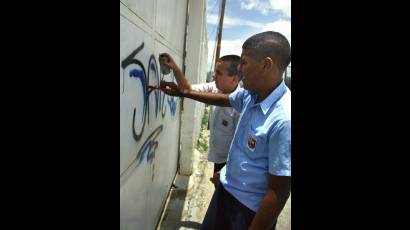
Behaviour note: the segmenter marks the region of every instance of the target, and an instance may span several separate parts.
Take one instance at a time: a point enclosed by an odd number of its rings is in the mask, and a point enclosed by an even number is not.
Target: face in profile
[[[233,76],[229,76],[229,69],[230,62],[224,62],[226,63],[221,62],[217,62],[216,64],[214,76],[213,77],[215,81],[216,87],[223,92],[229,92],[233,91],[236,87],[238,83],[238,78]]]
[[[259,88],[258,85],[261,84],[267,84],[260,80],[262,75],[263,66],[261,63],[254,59],[249,56],[246,52],[242,52],[240,64],[238,66],[238,71],[242,78],[243,85],[246,90],[251,90],[255,91]]]

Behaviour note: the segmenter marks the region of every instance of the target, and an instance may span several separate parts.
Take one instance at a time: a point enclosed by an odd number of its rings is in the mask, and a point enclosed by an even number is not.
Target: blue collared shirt
[[[255,104],[257,97],[255,93],[242,89],[230,94],[229,98],[231,106],[235,108],[240,114],[240,118],[230,149],[226,166],[221,171],[220,180],[225,189],[229,192],[242,203],[253,211],[257,211],[268,189],[268,173],[277,176],[291,176],[291,94],[283,80],[273,92],[261,102]]]

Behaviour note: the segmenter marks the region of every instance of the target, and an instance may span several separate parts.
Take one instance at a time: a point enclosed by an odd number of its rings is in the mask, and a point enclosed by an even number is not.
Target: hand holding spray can
[[[165,75],[170,73],[170,68],[166,65],[164,64],[167,63],[170,61],[168,56],[163,54],[160,54],[159,57],[160,67],[161,73]]]

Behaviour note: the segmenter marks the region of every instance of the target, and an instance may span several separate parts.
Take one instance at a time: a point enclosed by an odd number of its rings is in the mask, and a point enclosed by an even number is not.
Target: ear
[[[274,61],[269,57],[265,57],[263,60],[263,68],[267,70],[268,70],[274,67]]]

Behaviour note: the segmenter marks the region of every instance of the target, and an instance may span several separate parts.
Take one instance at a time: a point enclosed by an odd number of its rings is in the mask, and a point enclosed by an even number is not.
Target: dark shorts
[[[242,204],[235,198],[231,194],[227,192],[221,184],[219,184],[214,193],[203,222],[201,229],[204,230],[247,230],[249,227],[256,213]],[[271,229],[274,230],[276,225],[276,219],[273,226]]]

